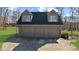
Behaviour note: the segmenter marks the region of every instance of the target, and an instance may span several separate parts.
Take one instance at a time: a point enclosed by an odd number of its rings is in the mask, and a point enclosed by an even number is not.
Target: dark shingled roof
[[[49,12],[32,12],[33,16],[32,21],[30,22],[22,22],[21,18],[22,16],[22,14],[17,23],[18,24],[20,24],[18,25],[23,24],[30,24],[28,25],[32,24],[35,25],[33,24],[38,25],[44,25],[42,24],[49,25],[53,25],[51,24],[58,25],[62,25],[63,23],[60,16],[58,14],[58,22],[48,22],[47,13]]]

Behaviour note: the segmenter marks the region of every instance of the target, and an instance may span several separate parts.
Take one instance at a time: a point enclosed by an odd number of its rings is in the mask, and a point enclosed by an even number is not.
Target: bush
[[[61,38],[68,39],[69,35],[68,37],[68,33],[62,33],[61,36]]]

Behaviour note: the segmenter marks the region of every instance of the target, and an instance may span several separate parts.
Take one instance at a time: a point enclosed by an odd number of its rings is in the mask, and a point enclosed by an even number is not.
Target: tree
[[[65,7],[57,7],[55,8],[59,10],[58,11],[61,16],[61,18],[63,18],[64,8]]]
[[[56,7],[56,10],[57,8],[60,15],[61,19],[63,19],[63,12],[64,8],[62,7]],[[64,28],[60,26],[59,34],[60,33],[61,35],[61,27],[62,29]]]
[[[79,23],[78,25],[79,21],[78,22],[79,18],[79,7],[76,7],[74,8],[75,12],[74,14],[76,15],[76,21],[75,19],[76,23],[75,25],[77,32],[78,30]]]
[[[2,19],[3,7],[0,7],[0,24],[2,24]]]
[[[12,16],[12,23],[16,24],[17,21],[20,16],[20,11],[18,10],[14,10]]]
[[[70,26],[71,36],[73,36],[73,32],[74,26],[75,18],[74,14],[75,16],[75,8],[74,7],[70,7],[69,6],[71,15],[70,20],[71,18]]]
[[[8,19],[8,9],[9,11],[8,7],[4,7],[2,12],[3,16],[3,20],[2,18],[3,22],[3,30],[7,29],[6,28],[7,23]]]
[[[20,12],[19,10],[13,10],[12,19],[12,23],[15,25],[16,29],[16,33],[18,33],[18,28],[16,22],[17,22],[19,18],[21,13]]]

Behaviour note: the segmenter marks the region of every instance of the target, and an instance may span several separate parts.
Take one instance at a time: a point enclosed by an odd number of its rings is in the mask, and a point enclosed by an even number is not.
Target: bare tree
[[[74,13],[75,15],[75,8],[74,7],[70,7],[69,6],[71,15],[70,20],[71,18],[70,26],[71,36],[73,36],[73,32],[75,19]]]
[[[17,14],[17,12],[15,11],[13,11],[12,19],[12,23],[15,24],[16,24]]]
[[[55,8],[59,10],[58,11],[61,16],[61,19],[63,17],[64,9],[64,7],[57,7]]]
[[[0,7],[0,24],[2,24],[2,19],[3,7]]]
[[[16,10],[13,11],[12,19],[12,23],[16,24],[17,21],[20,16],[20,11],[18,10],[14,11]]]
[[[3,13],[3,30],[7,29],[6,28],[7,23],[8,19],[8,9],[9,11],[8,7],[4,7],[2,13],[3,11],[2,15]]]
[[[13,10],[12,21],[13,25],[14,24],[16,28],[16,33],[18,33],[18,29],[17,24],[16,24],[19,18],[21,13],[20,12],[19,10]]]
[[[76,15],[76,21],[75,19],[76,23],[75,26],[77,31],[78,29],[78,25],[79,27],[78,21],[79,23],[78,19],[79,21],[79,7],[76,7],[74,8],[75,12],[74,14]]]
[[[64,8],[62,7],[56,7],[56,10],[57,8],[60,15],[61,19],[63,19],[63,12]],[[60,33],[61,35],[61,31],[62,29],[60,28],[64,28],[60,26],[59,34]]]

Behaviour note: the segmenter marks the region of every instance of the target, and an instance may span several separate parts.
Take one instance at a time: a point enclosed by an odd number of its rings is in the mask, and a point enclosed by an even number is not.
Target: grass
[[[0,48],[4,42],[5,42],[7,38],[14,34],[16,34],[16,28],[14,27],[7,27],[7,29],[5,30],[0,30]]]
[[[73,45],[79,49],[79,39],[78,39],[73,42],[72,43]]]

